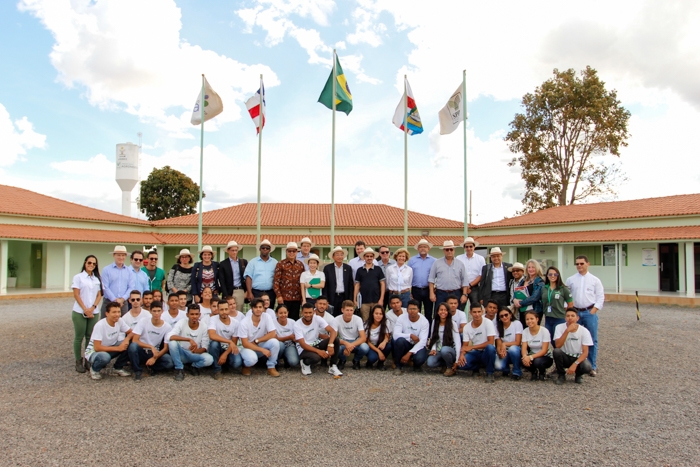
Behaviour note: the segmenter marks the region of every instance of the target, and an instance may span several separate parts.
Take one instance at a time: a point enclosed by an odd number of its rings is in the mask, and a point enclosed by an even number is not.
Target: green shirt
[[[559,318],[564,319],[568,304],[573,304],[573,300],[569,287],[563,286],[554,290],[550,289],[550,284],[546,284],[542,292],[543,310],[545,317]]]
[[[145,266],[140,269],[145,272],[149,279],[149,290],[163,290],[163,283],[165,280],[165,274],[163,269],[157,267],[154,272],[149,270]]]

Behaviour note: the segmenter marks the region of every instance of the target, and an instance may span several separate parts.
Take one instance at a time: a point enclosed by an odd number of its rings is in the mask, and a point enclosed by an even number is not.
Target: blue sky
[[[282,202],[330,202],[331,112],[316,102],[329,73],[332,49],[336,47],[354,97],[354,111],[348,116],[338,114],[336,150],[336,202],[374,202],[403,207],[403,136],[390,122],[401,95],[403,74],[408,75],[424,125],[424,134],[409,137],[409,209],[459,220],[463,220],[462,131],[439,136],[437,113],[460,82],[462,69],[467,69],[469,187],[473,190],[474,222],[483,223],[511,216],[521,208],[522,185],[517,170],[506,165],[512,156],[502,140],[524,94],[550,77],[553,69],[594,67],[633,115],[630,126],[632,137],[619,162],[630,180],[618,188],[620,200],[700,191],[693,135],[700,121],[700,43],[695,35],[700,25],[700,8],[692,1],[674,3],[673,8],[659,2],[587,2],[585,11],[578,5],[543,1],[535,12],[525,1],[490,5],[469,1],[446,1],[431,5],[416,1],[253,0],[240,2],[203,2],[170,0],[103,2],[25,0],[0,3],[0,58],[5,65],[0,92],[0,182],[119,213],[121,193],[114,179],[115,144],[143,139],[140,175],[144,179],[153,168],[169,165],[199,180],[199,128],[188,124],[203,72],[224,101],[225,112],[205,124],[205,210],[256,200],[257,137],[243,102],[258,88],[258,75],[263,72],[267,93],[267,121],[263,141],[263,200]]]

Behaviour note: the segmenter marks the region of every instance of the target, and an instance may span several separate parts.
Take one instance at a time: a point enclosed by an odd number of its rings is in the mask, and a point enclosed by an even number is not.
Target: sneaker
[[[355,370],[359,370],[360,368],[360,362],[358,361],[353,361],[352,365],[352,369]]]
[[[198,376],[200,375],[200,371],[199,368],[192,366],[191,366],[189,370],[190,374],[193,376]]]
[[[511,380],[516,381],[522,380],[520,379],[523,378],[519,375],[511,375]]]
[[[212,374],[212,378],[218,381],[223,379],[223,375],[222,372],[217,371]]]
[[[267,374],[273,377],[279,377],[280,375],[276,368],[268,368],[267,370]]]
[[[251,368],[249,367],[244,366],[242,370],[242,375],[245,376],[250,376],[251,374]]]
[[[494,375],[492,374],[487,374],[485,378],[485,382],[488,383],[494,383]]]
[[[96,380],[101,380],[102,378],[102,376],[99,371],[94,371],[91,367],[90,369],[90,375],[91,379]]]
[[[142,379],[142,372],[135,372],[134,375],[134,380],[137,381],[141,381]]]
[[[334,376],[342,376],[343,374],[340,370],[337,365],[331,365],[331,367],[329,369],[328,373]]]
[[[85,367],[84,367],[82,359],[78,360],[76,360],[75,366],[75,370],[80,373],[85,373],[86,371]]]
[[[557,379],[553,382],[558,385],[563,385],[566,381],[566,376],[564,375],[559,375]]]
[[[582,375],[576,375],[575,379],[575,383],[580,384],[583,382],[583,379]]]
[[[184,379],[184,371],[181,369],[176,369],[174,375],[174,380],[177,381],[183,381]]]
[[[131,372],[128,371],[122,368],[116,369],[115,367],[114,372],[114,373],[122,377],[128,377],[132,375]]]
[[[596,370],[592,370],[589,372],[589,376],[591,377],[595,377],[597,376],[597,372]]]
[[[450,377],[455,375],[456,373],[455,369],[449,368],[442,374],[446,377]]]
[[[312,373],[311,367],[310,365],[306,365],[303,361],[300,361],[301,371],[302,375],[308,376],[309,375]]]
[[[338,362],[337,367],[340,370],[344,370],[346,362],[345,360],[342,360]]]

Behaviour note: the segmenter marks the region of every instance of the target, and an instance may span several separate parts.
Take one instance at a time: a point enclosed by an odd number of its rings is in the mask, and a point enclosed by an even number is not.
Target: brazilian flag
[[[352,100],[352,95],[344,75],[342,68],[336,54],[335,58],[336,62],[336,80],[337,78],[335,101],[337,111],[345,112],[348,116],[353,107]],[[333,103],[332,99],[333,89],[333,70],[330,75],[318,100],[322,104],[332,110]]]

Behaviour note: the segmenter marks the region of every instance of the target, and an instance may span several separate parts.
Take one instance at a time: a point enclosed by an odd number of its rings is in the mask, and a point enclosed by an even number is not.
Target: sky
[[[462,127],[450,135],[439,135],[438,113],[466,74],[468,108],[467,145],[467,185],[472,194],[472,223],[479,224],[513,216],[520,210],[524,187],[517,168],[506,165],[514,157],[503,140],[524,96],[553,75],[553,70],[595,68],[609,91],[615,89],[623,106],[631,112],[628,147],[623,148],[618,162],[628,180],[617,187],[620,200],[700,192],[695,136],[700,120],[700,1],[505,1],[501,2],[356,0],[138,1],[23,0],[0,2],[0,60],[4,63],[0,91],[0,182],[109,211],[121,212],[121,192],[115,180],[116,144],[142,141],[139,175],[143,181],[153,169],[169,165],[199,182],[200,128],[189,124],[203,74],[224,103],[224,112],[204,124],[204,211],[256,200],[258,139],[244,102],[257,91],[261,73],[266,87],[267,115],[262,144],[262,202],[330,203],[331,197],[331,111],[317,102],[331,69],[332,51],[336,49],[354,100],[351,115],[337,113],[335,203],[382,203],[403,208],[404,134],[390,123],[403,91],[403,76],[408,77],[424,126],[423,134],[408,136],[408,209],[460,221],[464,220],[464,159]]]

